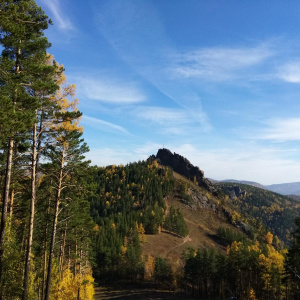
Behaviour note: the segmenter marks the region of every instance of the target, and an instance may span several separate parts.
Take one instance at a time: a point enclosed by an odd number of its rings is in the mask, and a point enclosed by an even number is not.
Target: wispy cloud
[[[124,128],[120,126],[103,120],[92,117],[85,115],[83,115],[82,123],[83,123],[90,126],[96,127],[98,130],[103,131],[107,131],[112,132],[110,131],[125,133],[123,134],[128,134],[128,131]]]
[[[181,124],[186,124],[191,122],[191,120],[188,115],[186,111],[182,110],[168,108],[160,107],[143,106],[135,109],[134,112],[135,116],[141,119],[143,119],[161,125],[176,124],[180,125]]]
[[[277,75],[279,79],[281,79],[284,81],[292,83],[300,83],[300,61],[298,60],[299,61],[290,62],[285,64],[280,67]]]
[[[174,66],[169,69],[171,73],[184,78],[198,78],[216,81],[221,81],[231,79],[235,76],[237,71],[247,70],[251,67],[256,66],[262,63],[272,55],[272,51],[265,46],[258,46],[253,48],[231,48],[215,47],[189,51],[179,54],[173,56]]]
[[[97,166],[118,165],[122,164],[124,165],[131,162],[135,162],[141,160],[146,160],[151,155],[157,153],[157,150],[163,146],[156,143],[149,142],[147,143],[133,146],[134,150],[126,150],[126,147],[104,147],[100,149],[96,148],[91,149],[91,151],[86,154],[86,158],[92,160],[93,163],[99,165]]]
[[[272,120],[267,122],[267,127],[258,132],[253,138],[255,138],[263,140],[270,140],[279,142],[292,141],[300,141],[300,118],[291,118],[287,119],[280,119]]]
[[[169,136],[174,135],[178,136],[181,135],[185,137],[201,132],[207,132],[211,129],[207,126],[203,126],[202,121],[200,115],[200,122],[197,122],[194,113],[184,108],[177,108],[179,109],[154,106],[141,106],[134,109],[131,113],[133,118],[135,118],[138,122],[142,122],[142,124],[152,128],[153,132],[155,130],[160,134]]]
[[[135,160],[131,152],[126,150],[123,148],[118,148],[104,147],[100,149],[94,148],[89,152],[85,154],[86,158],[87,159],[91,160],[93,164],[100,166],[127,164],[127,163],[136,161]]]
[[[55,19],[55,21],[58,27],[63,30],[70,30],[74,29],[74,27],[72,23],[66,14],[65,14],[60,6],[59,0],[42,0],[43,3],[49,8],[53,15]]]
[[[204,130],[208,131],[212,128],[208,117],[203,109],[199,95],[179,78],[174,78],[165,72],[170,67],[170,53],[177,52],[173,47],[164,29],[163,23],[153,3],[149,2],[143,5],[138,5],[136,1],[129,1],[123,2],[113,0],[102,6],[96,13],[96,17],[98,29],[119,56],[131,69],[168,98],[186,110],[194,113],[194,119]]]
[[[107,77],[101,76],[96,76],[97,80],[83,74],[80,77],[78,76],[73,77],[72,79],[76,84],[78,88],[79,96],[82,98],[87,98],[111,104],[130,104],[139,103],[145,101],[146,97],[135,82],[127,81],[116,79],[112,79]]]

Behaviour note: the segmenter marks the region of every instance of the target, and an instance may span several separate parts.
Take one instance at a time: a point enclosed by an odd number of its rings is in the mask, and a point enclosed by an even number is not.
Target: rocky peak
[[[191,164],[189,160],[178,154],[174,153],[167,149],[163,148],[164,149],[159,149],[156,158],[161,165],[168,166],[172,168],[176,172],[180,174],[193,181],[196,180],[199,186],[203,187],[211,192],[215,194],[216,192],[212,184],[209,180],[204,177],[204,172],[197,167]]]

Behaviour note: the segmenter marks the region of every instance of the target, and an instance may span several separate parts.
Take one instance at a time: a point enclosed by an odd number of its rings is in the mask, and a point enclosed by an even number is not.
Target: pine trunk
[[[60,280],[62,277],[63,272],[64,258],[65,252],[66,238],[67,232],[68,222],[66,222],[65,229],[63,235],[63,240],[61,245],[60,254],[59,265],[60,263],[59,267],[60,271]]]
[[[78,268],[79,276],[79,281],[81,285],[81,266],[82,254],[82,250],[80,250],[79,265],[79,270]],[[77,296],[77,300],[80,300],[80,286],[79,284]]]
[[[5,233],[6,227],[7,211],[9,196],[10,184],[11,180],[12,166],[12,162],[14,143],[14,139],[10,138],[8,145],[8,153],[6,166],[5,181],[2,209],[1,221],[0,236],[0,281],[2,284],[2,267],[3,263],[4,247]],[[2,300],[2,295],[1,288],[0,293],[0,299]]]
[[[47,245],[48,235],[48,222],[47,222],[45,227],[44,236],[44,254],[43,271],[43,275],[42,292],[42,299],[44,299],[45,292],[45,288],[47,276],[47,251],[48,243]],[[47,212],[47,216],[49,216],[50,212],[50,196],[49,199]]]
[[[36,196],[36,175],[37,153],[37,125],[35,122],[33,129],[33,133],[32,158],[31,183],[31,200],[30,213],[29,230],[27,248],[25,266],[23,286],[23,293],[22,300],[26,300],[28,295],[28,283],[30,267],[31,255],[33,237],[34,223],[35,208]]]
[[[5,232],[6,228],[7,210],[9,197],[10,187],[12,168],[12,160],[13,156],[14,140],[11,136],[8,142],[8,153],[7,158],[5,178],[3,198],[2,211],[1,219],[0,236],[0,283],[3,283],[2,273],[3,273],[2,267],[3,263],[4,247]],[[15,70],[15,74],[20,74],[20,65],[19,58],[21,54],[21,50],[19,47],[16,54]],[[15,109],[17,98],[17,90],[13,100],[13,105]],[[4,299],[3,298],[2,293],[2,287],[0,290],[0,300]]]
[[[10,202],[9,213],[10,220],[12,219],[13,213],[14,200],[15,194],[14,190],[12,190],[10,198]]]
[[[53,223],[52,234],[49,253],[48,268],[47,274],[47,278],[45,292],[45,300],[49,300],[51,281],[51,276],[52,268],[53,256],[54,248],[56,233],[58,218],[60,201],[60,197],[62,188],[63,170],[64,162],[64,150],[62,153],[58,181],[57,192],[55,202],[55,211]]]

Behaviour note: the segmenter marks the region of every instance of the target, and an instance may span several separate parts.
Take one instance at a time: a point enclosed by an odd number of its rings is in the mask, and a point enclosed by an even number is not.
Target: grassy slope
[[[240,232],[236,227],[231,224],[221,211],[221,209],[217,210],[209,208],[198,207],[194,209],[180,201],[179,190],[179,186],[180,182],[187,182],[189,187],[187,193],[193,196],[197,195],[201,197],[208,197],[208,205],[213,205],[224,208],[231,213],[234,209],[241,214],[247,220],[250,216],[245,208],[241,203],[246,200],[239,199],[236,201],[223,201],[219,198],[213,196],[205,190],[195,185],[184,177],[174,172],[174,176],[176,180],[176,186],[174,192],[165,199],[168,207],[173,206],[182,210],[184,217],[189,229],[189,235],[184,239],[163,231],[159,235],[146,235],[146,242],[142,244],[144,254],[150,254],[154,256],[159,256],[168,258],[175,264],[180,265],[183,251],[193,247],[195,249],[199,248],[210,247],[218,249],[225,253],[227,247],[217,237],[217,231],[220,226],[229,228],[234,232]],[[296,213],[288,216],[289,222],[299,214],[298,211],[299,203],[281,195],[275,194],[271,192],[254,187],[242,184],[241,188],[252,194],[246,199],[248,206],[257,209],[262,209],[262,207],[258,207],[256,202],[261,198],[263,203],[264,209],[268,206],[282,209],[286,209],[290,212]],[[253,207],[249,204],[253,201]],[[262,216],[266,217],[264,211]],[[231,185],[227,183],[224,185],[228,186]]]
[[[217,230],[220,226],[229,227],[234,231],[238,230],[235,227],[228,223],[225,217],[222,213],[217,213],[211,209],[198,207],[196,210],[187,205],[182,203],[178,194],[178,189],[179,181],[183,182],[187,182],[190,187],[188,192],[193,195],[198,194],[210,198],[209,203],[217,205],[218,200],[205,190],[194,185],[193,183],[182,176],[174,172],[174,176],[177,183],[174,192],[165,199],[168,207],[173,206],[182,210],[184,217],[189,229],[189,235],[184,239],[163,231],[159,234],[155,235],[146,235],[146,242],[142,244],[143,253],[147,255],[159,256],[169,258],[173,263],[180,264],[183,251],[189,248],[213,247],[225,252],[226,247],[217,242],[216,237]]]

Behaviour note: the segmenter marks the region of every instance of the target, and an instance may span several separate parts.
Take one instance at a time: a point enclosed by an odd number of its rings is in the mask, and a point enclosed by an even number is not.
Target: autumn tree
[[[61,108],[61,110],[56,113],[55,117],[56,119],[52,128],[53,134],[53,142],[47,149],[46,155],[51,162],[50,173],[51,171],[55,179],[55,184],[54,215],[52,225],[52,233],[51,237],[49,255],[47,277],[45,292],[45,300],[49,299],[50,292],[51,276],[54,248],[57,230],[58,218],[60,212],[63,204],[63,192],[69,185],[70,179],[74,171],[79,168],[86,167],[87,163],[83,161],[84,157],[83,154],[88,151],[88,149],[82,138],[82,128],[79,124],[78,121],[82,114],[77,109],[77,99],[74,99],[75,95],[75,86],[68,85],[62,88],[55,97]]]

